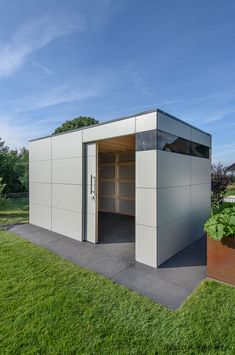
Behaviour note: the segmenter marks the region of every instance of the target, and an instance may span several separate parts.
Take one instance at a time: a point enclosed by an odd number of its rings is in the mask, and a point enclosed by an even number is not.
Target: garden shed
[[[57,134],[33,140],[29,142],[30,178],[30,223],[83,242],[100,243],[104,229],[111,243],[115,243],[115,236],[120,234],[123,242],[132,240],[135,246],[135,260],[152,267],[157,267],[204,235],[203,226],[210,213],[210,173],[211,135],[158,109],[157,109],[63,133]]]

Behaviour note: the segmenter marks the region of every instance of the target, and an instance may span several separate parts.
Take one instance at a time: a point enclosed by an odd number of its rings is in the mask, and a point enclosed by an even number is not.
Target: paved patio
[[[185,249],[167,262],[163,264],[161,268],[155,269],[135,262],[134,257],[134,245],[133,241],[115,239],[115,243],[105,238],[100,243],[95,245],[90,243],[77,241],[39,227],[28,224],[12,226],[9,230],[25,239],[48,249],[62,257],[68,259],[82,267],[89,269],[107,277],[114,281],[127,287],[128,288],[148,297],[172,309],[178,308],[185,299],[193,290],[206,276],[206,238],[202,238],[189,247]]]

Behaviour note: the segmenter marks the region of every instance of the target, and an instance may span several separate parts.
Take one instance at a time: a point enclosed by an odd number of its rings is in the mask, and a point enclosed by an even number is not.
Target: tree
[[[5,205],[6,201],[6,198],[3,192],[5,187],[5,184],[2,183],[2,179],[0,176],[0,208],[1,208]]]
[[[61,126],[57,127],[53,133],[54,134],[55,134],[72,130],[92,125],[99,123],[99,121],[93,118],[85,116],[80,116],[78,117],[68,121],[67,119]]]
[[[4,141],[0,137],[0,169],[2,180],[3,185],[4,183],[4,193],[12,193],[23,192],[28,191],[28,151],[26,148],[22,148],[19,152],[17,149],[12,150],[6,146]]]
[[[223,165],[222,163],[218,163],[217,165],[213,164],[212,166],[211,181],[212,201],[212,205],[213,209],[217,208],[222,204],[224,196],[230,183],[231,183],[231,177],[227,174],[227,170]]]

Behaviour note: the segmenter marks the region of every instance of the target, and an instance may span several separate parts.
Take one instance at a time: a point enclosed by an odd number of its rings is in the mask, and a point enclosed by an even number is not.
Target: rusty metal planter
[[[235,285],[235,237],[225,237],[220,241],[214,240],[209,237],[207,239],[207,276],[230,284]]]

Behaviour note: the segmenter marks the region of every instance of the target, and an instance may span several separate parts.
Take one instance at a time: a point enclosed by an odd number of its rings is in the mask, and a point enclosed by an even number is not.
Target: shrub
[[[223,211],[219,213],[211,216],[205,224],[204,229],[207,233],[209,237],[216,240],[220,240],[224,237],[235,237],[235,205],[234,207],[226,208],[222,210]]]
[[[213,210],[219,208],[223,201],[224,196],[226,192],[228,189],[228,187],[231,182],[231,178],[232,177],[227,174],[227,169],[220,163],[216,165],[212,165],[211,182],[211,187],[212,195],[211,199]]]

